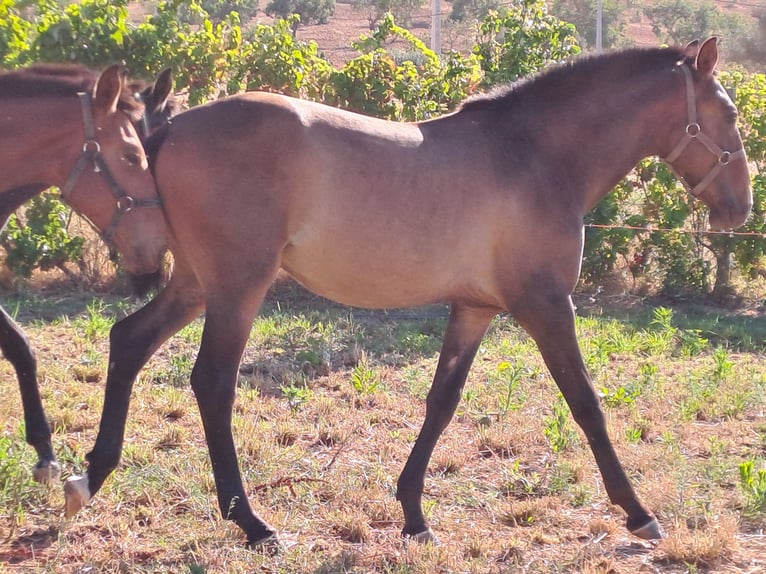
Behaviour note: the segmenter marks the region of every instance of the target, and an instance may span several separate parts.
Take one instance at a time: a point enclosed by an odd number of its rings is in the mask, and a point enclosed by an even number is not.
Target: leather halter
[[[678,67],[684,72],[686,84],[688,120],[684,136],[670,153],[662,159],[668,165],[691,195],[699,197],[724,167],[736,159],[746,157],[744,148],[731,152],[723,150],[705,134],[697,121],[696,102],[693,81],[691,72],[687,66],[682,64]],[[672,166],[672,162],[677,160],[691,141],[695,139],[701,143],[712,153],[718,157],[718,161],[708,173],[696,186],[692,187],[678,171]]]
[[[109,187],[116,202],[116,208],[110,224],[106,230],[100,234],[103,239],[109,246],[122,216],[135,208],[146,207],[161,207],[161,199],[158,197],[146,199],[137,199],[125,193],[113,177],[102,157],[100,145],[96,139],[90,95],[84,92],[77,93],[81,105],[85,136],[85,141],[82,147],[82,154],[73,168],[61,190],[61,196],[64,201],[68,201],[73,191],[74,186],[87,165],[92,162],[94,171],[101,174]],[[91,225],[98,231],[97,227],[88,220]]]

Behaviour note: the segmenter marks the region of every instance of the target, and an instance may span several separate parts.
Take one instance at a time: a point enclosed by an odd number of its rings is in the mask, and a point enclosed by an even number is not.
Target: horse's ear
[[[153,94],[153,98],[156,103],[156,109],[160,110],[164,108],[171,91],[173,87],[172,70],[171,68],[167,68],[158,75],[152,90]]]
[[[101,112],[112,113],[116,111],[122,87],[122,78],[120,72],[120,66],[116,65],[112,65],[103,71],[98,79],[94,89],[93,99],[95,108]]]
[[[684,49],[684,55],[686,59],[693,59],[697,56],[699,48],[699,40],[695,40],[688,43]]]
[[[712,76],[714,70],[718,61],[717,37],[714,36],[707,39],[700,48],[696,60],[696,69],[704,76]]]

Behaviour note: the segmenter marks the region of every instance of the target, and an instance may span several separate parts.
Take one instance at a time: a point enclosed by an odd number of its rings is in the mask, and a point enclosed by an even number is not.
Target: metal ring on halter
[[[701,131],[701,126],[697,122],[688,124],[685,130],[687,135],[693,138],[697,136]]]
[[[136,203],[133,197],[129,195],[124,196],[116,199],[117,212],[122,213],[126,213],[130,211],[134,208]]]
[[[727,151],[723,151],[718,160],[719,164],[724,165],[728,165],[731,159],[732,155],[732,153]]]
[[[99,142],[93,139],[88,139],[83,143],[82,152],[85,154],[97,154],[101,152],[101,148]],[[90,146],[93,146],[93,149],[90,149]]]

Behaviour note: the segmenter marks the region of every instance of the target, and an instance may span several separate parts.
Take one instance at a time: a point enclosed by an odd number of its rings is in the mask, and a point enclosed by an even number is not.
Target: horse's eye
[[[140,155],[136,152],[129,152],[124,154],[124,158],[130,166],[136,167],[141,164],[141,159]]]

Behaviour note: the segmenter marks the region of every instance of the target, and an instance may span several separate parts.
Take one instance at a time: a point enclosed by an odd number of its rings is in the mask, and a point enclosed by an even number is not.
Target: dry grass
[[[623,512],[608,503],[593,459],[579,432],[556,453],[551,446],[556,434],[577,429],[555,420],[556,390],[531,342],[510,320],[498,319],[481,349],[458,413],[437,447],[426,480],[425,509],[442,543],[439,547],[411,545],[400,538],[401,510],[394,497],[396,481],[423,419],[423,401],[435,364],[444,312],[440,309],[418,310],[419,315],[355,313],[300,296],[289,285],[277,293],[280,309],[270,304],[256,324],[244,358],[234,422],[243,473],[253,506],[280,531],[284,547],[279,556],[245,549],[242,532],[219,517],[202,428],[187,381],[201,328],[195,323],[163,346],[141,375],[134,392],[122,462],[91,505],[68,523],[60,517],[64,499],[58,486],[49,490],[29,482],[34,455],[21,439],[20,403],[11,367],[0,363],[0,418],[6,454],[0,463],[0,572],[110,573],[115,572],[442,573],[569,572],[602,573],[669,572],[757,572],[766,569],[763,514],[748,511],[737,473],[740,461],[766,459],[766,374],[762,354],[765,336],[757,329],[750,344],[717,357],[711,343],[694,355],[683,354],[682,336],[705,322],[682,325],[664,350],[647,334],[659,335],[646,309],[636,308],[628,320],[583,310],[579,327],[585,354],[598,386],[609,390],[604,406],[617,449],[642,498],[657,514],[669,537],[658,545],[641,542],[625,532]],[[18,301],[19,316],[38,352],[44,401],[56,429],[55,446],[66,473],[79,472],[97,431],[108,350],[102,319],[125,314],[125,303],[106,297],[104,307],[94,306],[89,296],[61,296],[56,305],[45,299]],[[741,335],[736,314],[717,322],[718,345],[726,345]],[[507,360],[520,367],[512,386]]]

